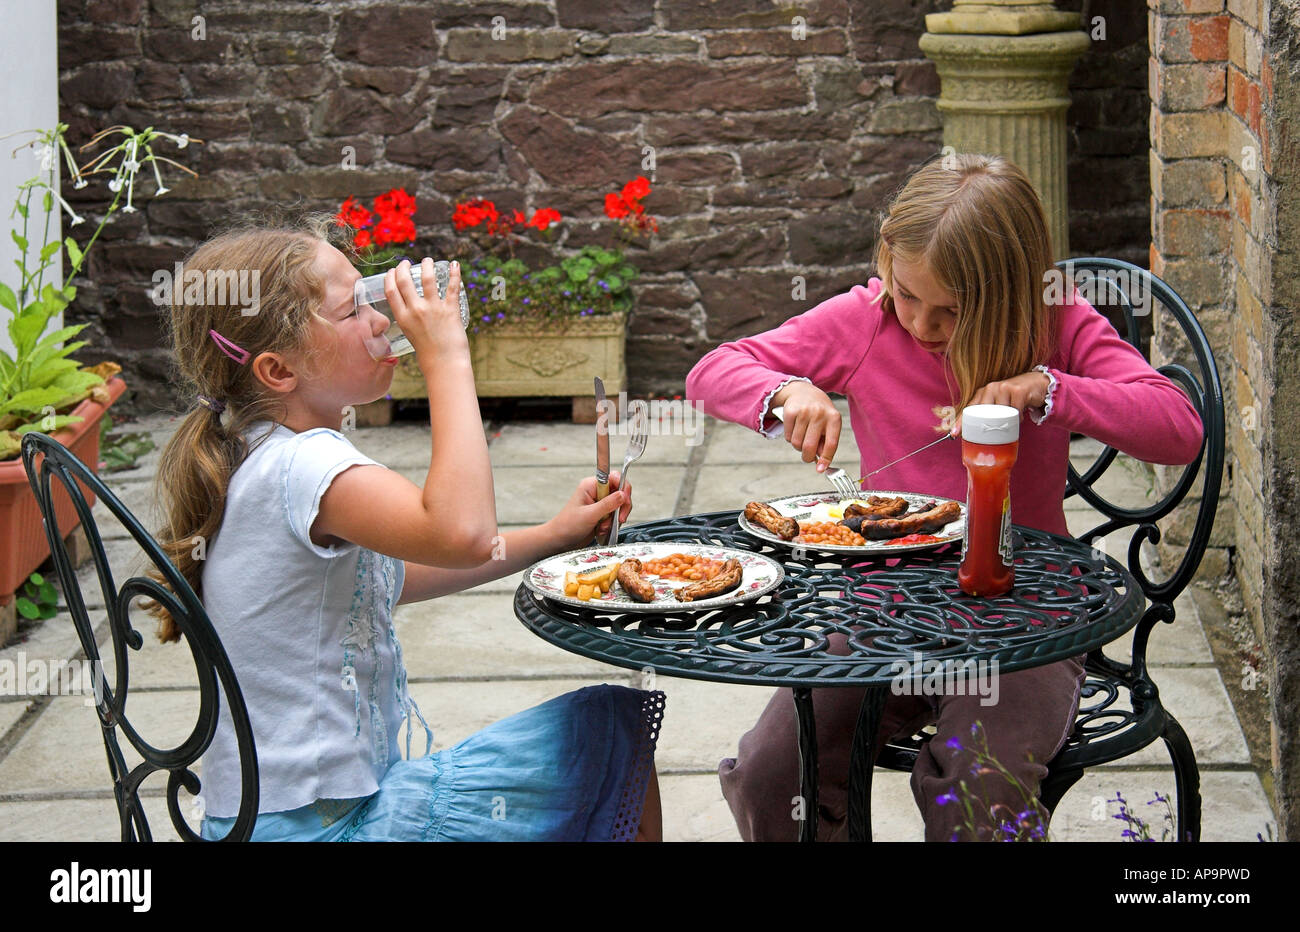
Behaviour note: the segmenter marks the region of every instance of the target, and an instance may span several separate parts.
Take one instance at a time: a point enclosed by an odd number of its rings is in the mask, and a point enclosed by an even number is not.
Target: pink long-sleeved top
[[[880,467],[941,436],[952,424],[957,383],[945,355],[926,351],[878,301],[883,283],[873,277],[866,287],[856,286],[766,333],[719,346],[696,363],[686,381],[687,399],[700,401],[707,413],[772,436],[779,426],[768,411],[772,396],[791,380],[805,378],[824,391],[846,395],[861,459],[859,475]],[[1073,302],[1048,311],[1062,314],[1059,347],[1046,364],[1057,381],[1048,413],[1039,424],[1030,416],[1022,420],[1018,459],[1012,473],[1012,521],[1058,534],[1068,534],[1063,505],[1071,431],[1087,435],[1143,461],[1172,465],[1191,463],[1202,447],[1202,422],[1190,400],[1174,383],[1151,368],[1139,352],[1123,340],[1106,319],[1076,293]],[[968,486],[959,441],[939,445],[871,477],[866,486],[874,489],[912,491],[965,501]]]

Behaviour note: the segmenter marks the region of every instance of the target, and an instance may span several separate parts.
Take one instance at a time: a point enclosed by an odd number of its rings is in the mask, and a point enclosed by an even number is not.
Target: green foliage
[[[101,421],[100,448],[101,472],[126,471],[137,467],[139,458],[153,450],[156,446],[147,433],[141,432],[112,433],[111,416],[105,416]]]
[[[562,326],[565,322],[592,316],[607,315],[628,309],[632,302],[630,284],[638,275],[638,270],[626,261],[620,251],[585,245],[576,255],[564,257],[556,264],[533,271],[517,257],[505,260],[490,256],[476,260],[468,266],[465,278],[471,312],[473,330],[506,323],[533,322]]]
[[[22,594],[15,599],[15,606],[18,613],[29,620],[50,618],[57,614],[58,606],[58,591],[38,573],[32,573],[23,587]]]

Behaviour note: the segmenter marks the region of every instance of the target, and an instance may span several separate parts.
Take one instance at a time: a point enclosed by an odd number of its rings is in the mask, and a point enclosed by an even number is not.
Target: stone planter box
[[[12,636],[16,619],[13,606],[14,596],[28,576],[48,558],[50,553],[39,507],[30,486],[21,458],[0,462],[0,569],[0,647]],[[84,420],[60,430],[52,435],[92,470],[97,470],[100,444],[100,422],[107,409],[125,390],[125,382],[120,378],[113,378],[106,384],[110,402],[102,404],[86,399],[71,412]],[[66,538],[77,528],[79,520],[70,498],[60,491],[56,493],[56,513],[61,530]],[[93,505],[94,498],[86,487],[82,486],[88,504]]]
[[[580,419],[578,410],[593,398],[593,377],[600,376],[614,401],[627,382],[624,353],[626,314],[568,320],[562,325],[507,324],[485,327],[469,337],[477,394],[481,397],[572,397],[575,402],[575,418]],[[413,354],[403,358],[396,372],[390,392],[392,399],[424,399],[428,391]],[[594,404],[590,414],[594,421]]]

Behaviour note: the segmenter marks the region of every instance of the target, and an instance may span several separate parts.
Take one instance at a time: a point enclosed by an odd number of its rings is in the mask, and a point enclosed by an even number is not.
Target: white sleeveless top
[[[400,758],[396,738],[402,722],[411,712],[425,724],[407,691],[406,674],[391,617],[405,578],[403,562],[349,543],[324,548],[311,542],[310,530],[330,481],[350,466],[377,463],[357,451],[338,431],[321,428],[299,433],[263,421],[250,430],[251,453],[232,475],[219,536],[208,544],[202,580],[204,605],[234,668],[253,729],[260,779],[259,812],[292,810],[321,799],[351,799],[373,794],[390,765]],[[214,817],[235,817],[241,800],[237,738],[223,697],[217,731],[202,761],[201,790],[205,812]]]

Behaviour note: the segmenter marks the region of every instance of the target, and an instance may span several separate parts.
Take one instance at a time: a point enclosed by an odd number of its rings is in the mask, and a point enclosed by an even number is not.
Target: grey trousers
[[[1000,676],[997,703],[983,706],[979,695],[914,696],[889,695],[877,734],[876,756],[890,738],[908,736],[927,723],[937,725],[937,735],[925,744],[910,776],[913,794],[924,819],[926,841],[970,840],[964,808],[948,797],[963,779],[971,795],[983,799],[994,818],[977,805],[975,825],[979,840],[992,840],[998,822],[1015,817],[1026,809],[1021,791],[996,774],[972,774],[972,725],[980,722],[991,753],[1035,798],[1049,762],[1062,748],[1072,729],[1084,677],[1083,656]],[[723,792],[745,841],[795,841],[799,835],[794,802],[800,791],[796,716],[790,688],[777,690],[754,727],[740,739],[738,757],[723,760],[718,768]],[[826,688],[812,690],[819,761],[818,840],[847,840],[847,783],[852,739],[864,691],[856,688]],[[1048,816],[1038,805],[1044,825]],[[953,737],[961,749],[948,745]]]

